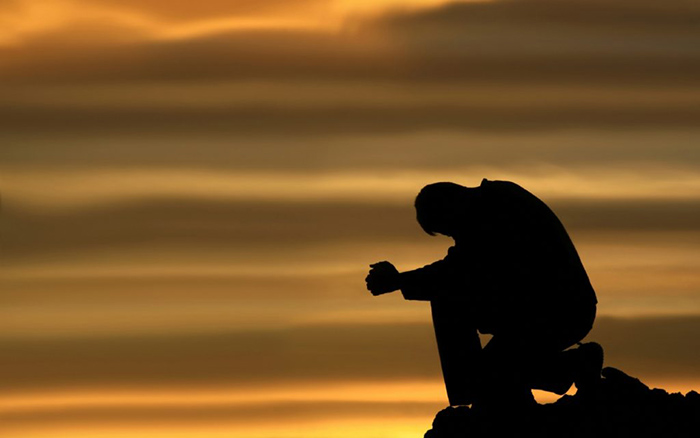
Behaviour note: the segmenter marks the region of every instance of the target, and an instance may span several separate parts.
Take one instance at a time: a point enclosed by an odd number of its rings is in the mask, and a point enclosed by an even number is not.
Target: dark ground
[[[603,377],[596,390],[589,393],[563,397],[553,404],[539,405],[519,411],[478,410],[467,407],[449,407],[439,412],[434,420],[432,429],[426,432],[425,438],[538,437],[612,437],[616,438],[633,437],[653,437],[657,438],[676,437],[700,437],[700,394],[692,391],[685,395],[678,393],[669,394],[664,389],[651,389],[640,381],[617,369],[608,367],[603,370]]]

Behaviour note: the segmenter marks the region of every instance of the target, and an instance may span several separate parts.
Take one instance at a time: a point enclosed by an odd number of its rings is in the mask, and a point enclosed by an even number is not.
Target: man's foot
[[[583,395],[590,393],[596,389],[601,380],[601,373],[603,365],[604,355],[603,349],[601,345],[594,342],[580,344],[578,348],[572,351],[576,354],[575,359],[575,367],[574,382],[577,388],[577,393]]]

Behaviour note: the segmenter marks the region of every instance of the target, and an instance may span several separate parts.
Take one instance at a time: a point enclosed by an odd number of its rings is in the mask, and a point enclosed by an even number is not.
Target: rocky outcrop
[[[587,393],[561,397],[556,403],[534,406],[515,411],[506,411],[495,409],[473,409],[469,407],[450,407],[439,412],[434,420],[432,429],[425,433],[425,438],[536,437],[540,438],[555,437],[612,437],[617,438],[632,437],[637,438],[700,437],[700,395],[693,390],[687,394],[669,393],[662,389],[651,389],[640,381],[617,369],[608,367],[602,370],[603,377],[595,389]]]

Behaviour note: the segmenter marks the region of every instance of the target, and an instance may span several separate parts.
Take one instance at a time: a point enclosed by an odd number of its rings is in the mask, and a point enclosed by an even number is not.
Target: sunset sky
[[[0,0],[0,432],[11,438],[421,438],[437,411],[447,405],[427,303],[406,302],[397,294],[373,298],[363,283],[369,263],[388,259],[405,271],[444,257],[451,241],[422,233],[411,205],[424,184],[447,180],[475,187],[483,178],[515,181],[548,203],[568,228],[599,297],[599,317],[589,337],[605,347],[606,361],[653,386],[684,392],[700,387],[700,3],[685,0],[500,0],[484,1],[394,0]]]

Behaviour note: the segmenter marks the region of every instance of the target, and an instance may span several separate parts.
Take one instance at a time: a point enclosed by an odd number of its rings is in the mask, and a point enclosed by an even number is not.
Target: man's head
[[[471,193],[472,189],[450,182],[440,182],[425,186],[416,197],[415,204],[417,219],[424,231],[430,235],[441,234],[453,237],[457,234],[461,224],[464,220],[465,202]]]

